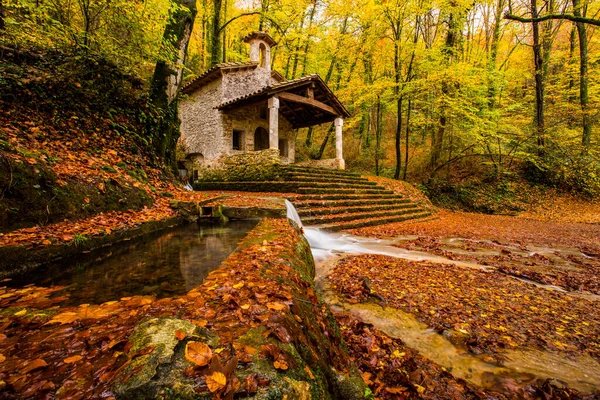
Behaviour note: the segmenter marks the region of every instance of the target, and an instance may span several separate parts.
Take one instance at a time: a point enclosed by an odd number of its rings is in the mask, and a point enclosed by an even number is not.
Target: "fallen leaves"
[[[41,359],[36,359],[29,363],[28,363],[26,367],[21,370],[21,373],[26,374],[37,369],[42,368],[48,366],[48,365],[45,360]]]
[[[81,360],[82,358],[82,356],[78,355],[70,357],[64,359],[63,362],[66,364],[70,364],[75,363]]]
[[[195,342],[191,341],[186,344],[185,355],[186,359],[198,366],[204,366],[208,365],[211,360],[213,355],[212,351],[209,346],[201,342]]]
[[[363,278],[369,278],[373,291],[384,297],[388,304],[401,310],[412,313],[440,333],[444,332],[478,355],[483,352],[501,357],[503,349],[518,347],[531,347],[571,353],[587,353],[600,360],[600,320],[594,301],[537,287],[511,278],[497,272],[489,272],[451,265],[436,264],[428,262],[416,262],[380,255],[363,255],[346,258],[339,262],[329,276],[333,290],[341,293],[353,302],[365,301],[370,297],[363,285]]]
[[[206,377],[206,384],[211,393],[214,393],[226,387],[227,382],[226,376],[223,373],[219,372],[214,372]]]

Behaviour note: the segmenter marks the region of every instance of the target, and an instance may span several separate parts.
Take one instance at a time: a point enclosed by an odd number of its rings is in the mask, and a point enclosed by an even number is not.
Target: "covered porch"
[[[229,100],[219,105],[218,109],[223,111],[234,110],[256,105],[264,105],[268,124],[268,149],[281,149],[280,133],[280,116],[284,117],[294,129],[304,128],[331,122],[335,122],[336,142],[336,163],[338,169],[345,169],[343,154],[343,119],[349,117],[349,113],[318,75],[311,75],[299,79],[277,83],[252,93]],[[267,147],[267,141],[265,136],[259,143],[255,142],[255,150],[258,144],[262,149]]]

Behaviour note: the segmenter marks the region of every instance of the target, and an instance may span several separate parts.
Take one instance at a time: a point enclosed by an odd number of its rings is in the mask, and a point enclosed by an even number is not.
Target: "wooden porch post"
[[[269,149],[278,149],[279,145],[278,140],[278,112],[280,104],[279,103],[279,99],[276,95],[268,99],[269,117]]]
[[[336,144],[336,158],[338,166],[338,169],[345,169],[345,162],[343,158],[343,141],[342,136],[343,118],[339,117],[335,119]]]

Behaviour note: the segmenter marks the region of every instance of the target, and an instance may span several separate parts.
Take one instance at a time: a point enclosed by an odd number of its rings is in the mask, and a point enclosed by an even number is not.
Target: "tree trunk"
[[[227,38],[226,29],[222,29],[222,45],[221,47],[222,51],[222,55],[221,59],[224,64],[227,60]],[[224,0],[223,5],[223,21],[227,21],[228,15],[227,0]]]
[[[533,42],[533,48],[535,71],[535,84],[536,100],[535,105],[536,107],[534,121],[536,128],[537,135],[538,155],[544,155],[544,90],[543,69],[544,61],[543,63],[542,51],[540,43],[539,22],[532,22]],[[532,18],[538,18],[537,4],[536,0],[530,0]]]
[[[308,128],[307,134],[305,142],[305,146],[309,149],[312,144],[312,138],[313,128],[312,126]]]
[[[394,179],[399,180],[402,167],[401,141],[402,127],[402,113],[403,99],[403,95],[399,95],[401,96],[397,100],[397,114],[398,118],[396,126],[395,137],[395,145],[396,163],[394,175]]]
[[[221,18],[222,0],[213,0],[213,13],[211,26],[212,30],[211,38],[210,55],[210,67],[214,66],[220,62],[221,50],[220,34]]]
[[[405,142],[405,160],[404,165],[403,180],[406,180],[407,176],[407,172],[409,157],[409,146],[410,128],[411,106],[411,99],[409,96],[408,101],[407,113],[406,122],[406,126],[405,131],[406,129]]]
[[[395,145],[396,163],[394,175],[394,179],[399,180],[402,166],[401,159],[401,145],[402,123],[402,115],[403,95],[400,94],[401,68],[400,61],[400,29],[399,22],[396,24],[392,24],[394,31],[394,50],[395,86],[394,90],[396,95],[397,121],[395,133]]]
[[[312,27],[314,20],[317,4],[317,0],[314,0],[313,3],[309,16],[309,23],[308,28],[309,34],[307,38],[306,37],[306,42],[304,48],[303,54],[302,69],[301,76],[304,76],[306,72],[307,60],[308,55],[310,47],[310,31]]]
[[[588,50],[586,26],[581,22],[576,23],[579,42],[580,62],[580,104],[583,115],[583,122],[582,145],[587,149],[591,144],[592,124],[588,114]],[[580,0],[573,0],[573,14],[578,17],[584,16],[581,9],[582,7]]]
[[[175,13],[165,29],[163,36],[164,40],[169,42],[177,51],[170,60],[157,62],[151,84],[150,101],[161,113],[161,122],[156,126],[149,127],[156,154],[164,160],[166,164],[176,169],[175,148],[179,135],[179,123],[177,105],[177,98],[183,75],[183,67],[196,13],[196,0],[172,0],[179,8]]]
[[[379,176],[380,172],[380,164],[379,162],[380,158],[380,154],[382,126],[382,120],[381,99],[379,95],[377,96],[376,117],[376,128],[375,137],[376,141],[375,150],[375,168],[376,176]]]
[[[450,93],[449,83],[446,77],[442,78],[441,88],[442,96],[441,101],[439,122],[437,131],[433,133],[431,145],[431,166],[434,171],[439,162],[441,157],[447,121],[446,108],[445,102]],[[449,16],[448,29],[446,39],[442,49],[445,65],[449,66],[455,56],[456,48],[455,50],[457,36],[460,32],[459,16],[452,13]]]
[[[4,9],[3,2],[4,1],[0,0],[0,30],[5,30],[4,13]]]

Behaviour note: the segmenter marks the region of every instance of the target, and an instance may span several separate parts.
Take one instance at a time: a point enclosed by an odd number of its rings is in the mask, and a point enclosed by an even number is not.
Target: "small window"
[[[243,132],[238,130],[234,130],[233,132],[232,139],[232,149],[235,150],[243,150]]]
[[[288,155],[288,141],[284,139],[280,139],[278,142],[278,146],[280,151],[280,156],[285,157],[289,156]]]
[[[267,118],[267,107],[265,106],[261,106],[260,105],[259,112],[260,119],[266,120]]]

